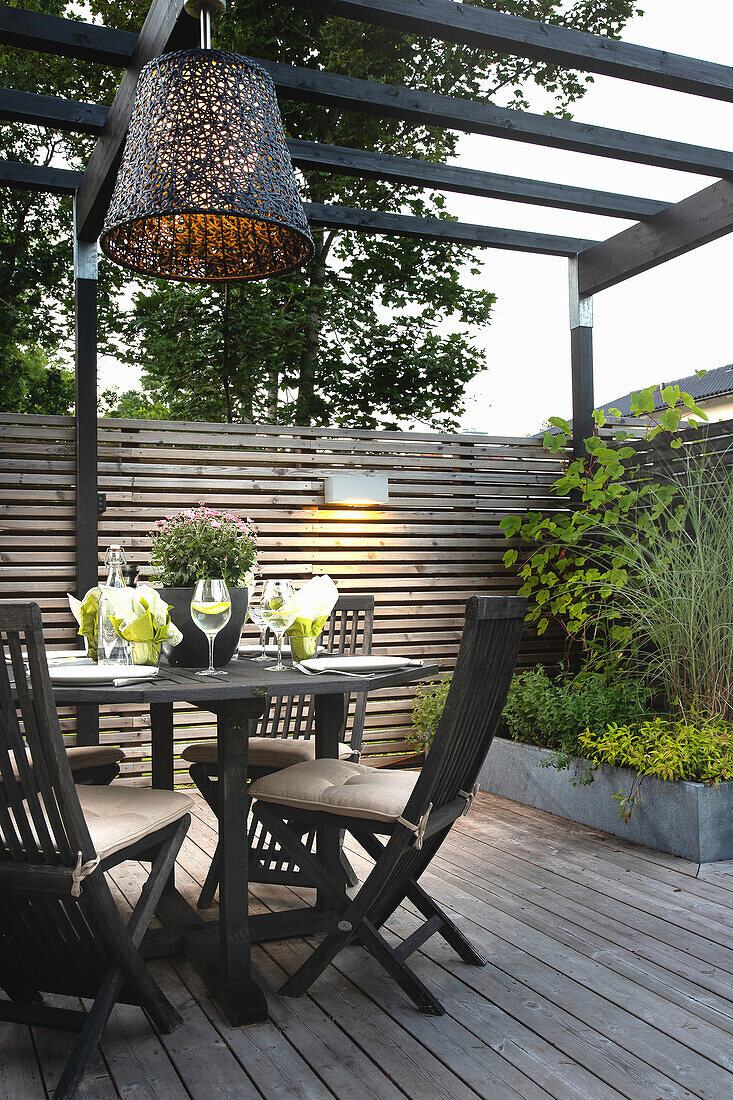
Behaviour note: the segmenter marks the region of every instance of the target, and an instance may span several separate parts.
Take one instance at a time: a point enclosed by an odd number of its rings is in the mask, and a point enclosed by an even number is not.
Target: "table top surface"
[[[158,676],[153,679],[134,682],[126,686],[53,684],[54,698],[58,704],[89,703],[98,704],[121,703],[165,703],[186,701],[192,704],[256,698],[268,695],[314,695],[363,693],[437,677],[441,673],[437,664],[410,665],[398,670],[361,675],[330,673],[307,675],[291,667],[281,672],[270,671],[263,663],[241,658],[227,666],[225,676],[207,677],[196,676],[196,670],[161,665]]]

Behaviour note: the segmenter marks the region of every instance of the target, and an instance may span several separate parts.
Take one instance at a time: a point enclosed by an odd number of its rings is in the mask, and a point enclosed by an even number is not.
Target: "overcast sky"
[[[731,317],[733,310],[733,236],[721,239],[595,296],[595,404],[602,404],[635,389],[732,362]],[[566,260],[493,250],[486,251],[482,282],[499,295],[494,318],[483,339],[491,365],[470,386],[470,401],[463,423],[465,429],[520,435],[535,431],[551,415],[570,415],[570,364]],[[712,183],[709,178],[496,139],[465,135],[461,141],[457,163],[491,171],[676,201]],[[583,100],[572,108],[575,120],[730,150],[733,105],[599,76]],[[727,0],[641,0],[645,14],[630,21],[623,36],[625,40],[730,65],[733,39],[733,4]],[[602,239],[631,224],[620,220],[452,194],[448,200],[450,211],[465,221]],[[546,109],[539,97],[533,108]]]

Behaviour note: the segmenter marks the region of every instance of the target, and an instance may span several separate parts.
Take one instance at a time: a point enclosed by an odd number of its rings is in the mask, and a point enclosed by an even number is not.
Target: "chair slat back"
[[[345,655],[370,654],[372,646],[374,609],[374,595],[349,595],[339,597],[324,630],[323,643],[330,653]],[[269,709],[264,715],[259,732],[261,736],[288,736],[304,739],[313,738],[315,731],[315,714],[314,697],[309,694],[288,696],[271,696]],[[367,695],[363,693],[356,696],[350,720],[350,743],[353,750],[361,749]]]
[[[520,597],[473,597],[467,602],[465,625],[456,666],[442,716],[420,777],[404,812],[405,819],[416,823],[431,803],[434,811],[454,801],[460,793],[471,791],[495,734],[507,696],[518,654],[526,612],[526,600]]]
[[[95,855],[79,803],[64,746],[50,680],[38,604],[9,600],[0,604],[0,859],[34,865],[75,866],[80,851],[85,862]],[[9,674],[11,669],[15,686],[14,693]]]

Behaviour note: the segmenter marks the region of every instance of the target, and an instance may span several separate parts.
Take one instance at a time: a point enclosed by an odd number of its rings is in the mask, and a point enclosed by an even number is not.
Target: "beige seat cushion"
[[[120,762],[125,759],[125,753],[119,748],[109,745],[102,745],[98,746],[75,746],[65,749],[72,772],[89,768],[107,766]],[[12,763],[14,778],[18,778],[17,764]],[[30,751],[26,750],[27,755],[30,761]]]
[[[285,768],[295,764],[315,760],[315,739],[309,739],[286,737],[252,737],[249,742],[248,766],[255,767]],[[198,743],[188,746],[181,754],[182,758],[192,763],[217,764],[217,746],[216,741]],[[348,758],[352,753],[350,746],[344,743],[339,743],[339,758]]]
[[[114,745],[100,745],[98,746],[74,746],[66,749],[66,753],[69,760],[72,771],[95,767],[107,766],[124,761],[125,753]]]
[[[118,783],[111,786],[76,786],[82,810],[98,857],[103,860],[112,854],[178,820],[191,810],[194,804],[192,799],[186,794],[171,791],[130,787]]]
[[[319,759],[311,762],[301,763],[259,779],[250,786],[249,793],[253,798],[301,809],[323,811],[343,816],[351,816],[392,823],[401,815],[419,777],[419,773],[398,770],[388,771],[345,761]]]

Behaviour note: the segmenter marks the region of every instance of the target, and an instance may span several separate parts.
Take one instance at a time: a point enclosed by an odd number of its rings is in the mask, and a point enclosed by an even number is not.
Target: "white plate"
[[[134,666],[108,666],[95,664],[87,665],[74,662],[69,664],[50,667],[49,671],[51,682],[60,685],[92,685],[111,684],[115,681],[125,680],[130,682],[151,679],[158,675],[158,667],[142,665]]]
[[[300,663],[312,672],[333,671],[373,673],[383,671],[393,671],[412,666],[419,666],[424,662],[401,657],[377,656],[337,656],[307,659]]]
[[[64,665],[73,664],[77,666],[80,662],[87,665],[96,663],[87,654],[85,650],[76,649],[78,650],[70,650],[46,651],[49,666]]]
[[[248,644],[240,647],[239,651],[239,655],[245,657],[256,657],[261,655],[263,648],[259,645],[252,645]],[[265,645],[265,655],[268,657],[277,657],[277,645]],[[284,643],[282,649],[283,656],[291,656],[291,648],[289,643]],[[319,645],[316,651],[320,653],[325,651],[325,646]]]

